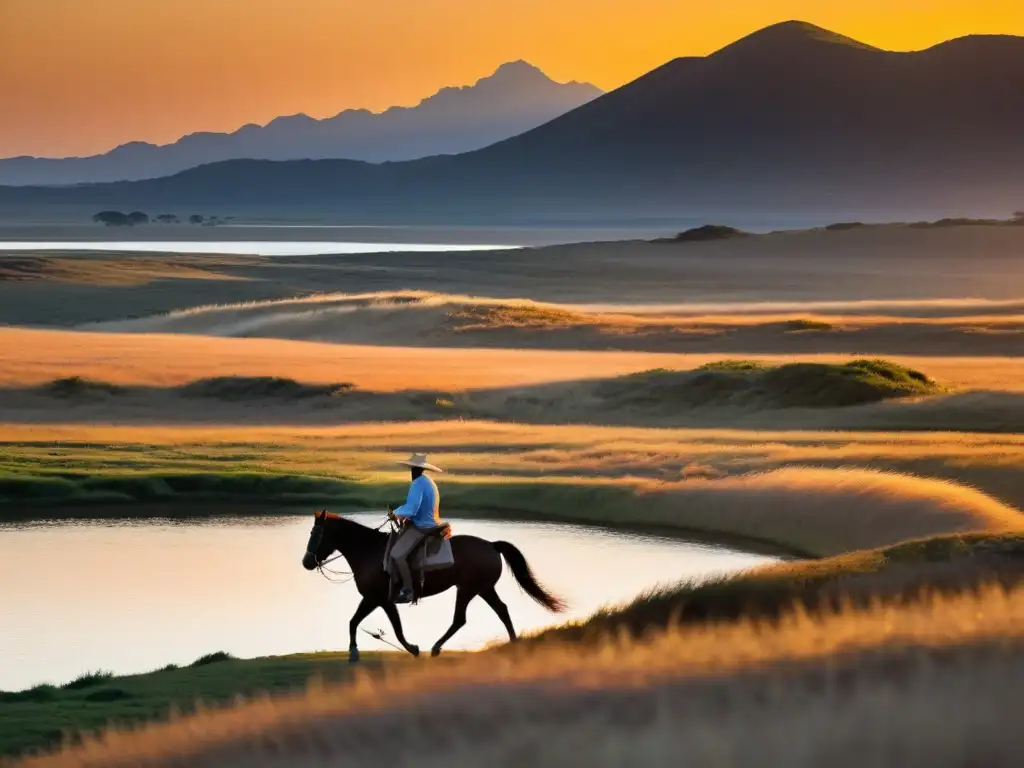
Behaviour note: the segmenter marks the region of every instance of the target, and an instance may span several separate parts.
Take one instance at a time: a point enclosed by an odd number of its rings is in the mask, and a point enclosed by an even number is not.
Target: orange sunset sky
[[[100,152],[131,139],[165,143],[195,130],[232,130],[247,122],[265,122],[278,115],[303,112],[320,118],[354,106],[379,110],[395,104],[412,104],[443,86],[470,83],[509,60],[525,58],[561,82],[577,78],[610,90],[677,56],[706,54],[759,27],[796,17],[884,48],[909,51],[969,33],[1024,34],[1024,3],[1020,0],[651,0],[221,0],[0,0],[0,157],[23,154],[59,156]]]

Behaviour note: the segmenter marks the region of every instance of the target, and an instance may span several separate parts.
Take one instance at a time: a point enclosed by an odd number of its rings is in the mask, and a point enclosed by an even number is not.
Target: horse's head
[[[302,566],[308,570],[314,570],[324,562],[335,550],[334,538],[328,530],[330,522],[335,516],[325,510],[315,512],[314,522],[302,561]]]

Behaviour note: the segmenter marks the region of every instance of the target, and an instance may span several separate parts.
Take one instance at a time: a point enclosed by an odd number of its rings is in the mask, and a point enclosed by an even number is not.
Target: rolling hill
[[[897,53],[877,49],[802,22],[787,22],[760,30],[706,57],[679,58],[542,126],[473,152],[382,165],[342,160],[282,162],[237,160],[203,166],[169,177],[132,183],[89,185],[68,189],[0,189],[0,203],[147,206],[207,205],[274,208],[317,207],[342,217],[454,217],[534,215],[576,211],[663,212],[759,205],[788,210],[832,209],[885,210],[909,204],[958,212],[1019,207],[1024,199],[1024,80],[1024,37],[976,36],[955,39],[919,52]]]

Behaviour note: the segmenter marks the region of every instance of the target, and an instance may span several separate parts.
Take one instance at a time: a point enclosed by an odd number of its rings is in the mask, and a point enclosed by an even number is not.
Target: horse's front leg
[[[349,658],[349,663],[355,663],[359,661],[360,656],[357,644],[357,631],[360,623],[380,605],[376,601],[363,597],[350,621],[350,635]]]
[[[402,646],[411,654],[416,657],[419,657],[420,650],[418,646],[407,642],[403,630],[399,613],[395,604],[386,601],[382,606],[391,623],[397,639]]]

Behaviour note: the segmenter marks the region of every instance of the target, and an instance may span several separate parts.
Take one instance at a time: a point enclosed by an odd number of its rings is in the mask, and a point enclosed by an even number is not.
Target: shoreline
[[[0,503],[0,526],[52,522],[111,521],[183,521],[222,518],[292,516],[310,515],[314,508],[333,502],[330,497],[325,496],[302,507],[295,501],[272,502],[264,497],[257,504],[236,500],[221,502],[183,498],[177,501],[149,502],[103,500],[66,502],[50,506],[38,505],[31,508],[44,513],[10,517],[6,515],[8,508],[17,505]],[[445,519],[457,524],[459,520],[487,520],[496,522],[549,524],[646,536],[718,547],[784,559],[817,559],[821,556],[784,543],[755,536],[682,526],[646,523],[591,521],[554,514],[541,514],[505,509],[478,513],[457,507],[442,514]],[[336,509],[344,514],[375,514],[350,503],[336,504]],[[132,503],[143,511],[130,514],[123,514]]]

